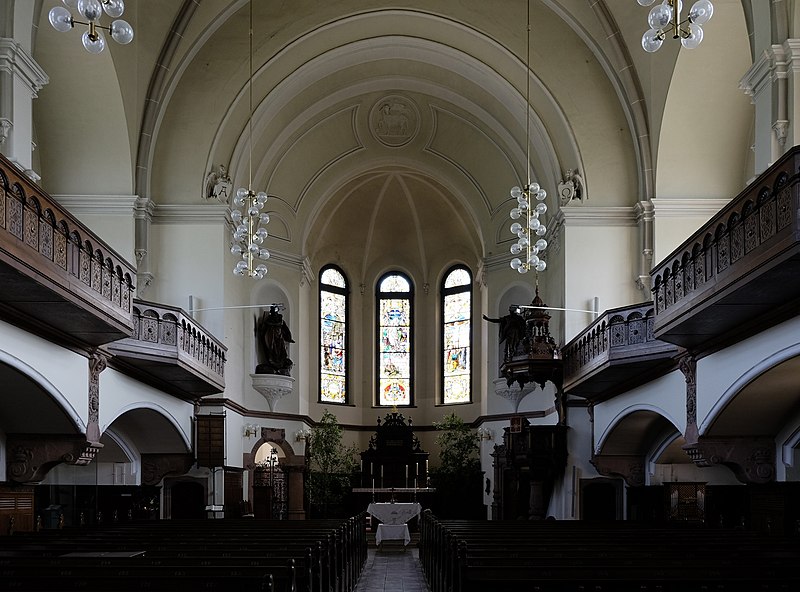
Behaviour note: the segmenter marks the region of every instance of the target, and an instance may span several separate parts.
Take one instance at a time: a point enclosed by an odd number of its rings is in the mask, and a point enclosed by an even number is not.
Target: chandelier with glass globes
[[[662,45],[665,38],[670,35],[675,39],[680,39],[682,46],[688,49],[693,49],[699,46],[703,39],[703,25],[709,21],[713,14],[713,4],[708,0],[699,0],[695,2],[685,19],[681,20],[681,15],[683,8],[683,0],[665,0],[651,9],[647,19],[650,29],[645,32],[642,38],[642,46],[644,50],[651,53],[657,51]],[[656,0],[637,0],[640,5],[647,6],[653,5]]]
[[[232,271],[237,276],[261,279],[269,272],[265,263],[256,263],[270,258],[270,252],[262,246],[268,235],[265,225],[271,220],[269,214],[262,211],[268,199],[267,192],[256,192],[252,190],[253,180],[252,165],[253,109],[253,5],[252,0],[249,3],[249,65],[248,96],[249,110],[248,127],[250,140],[248,145],[249,159],[248,186],[237,189],[229,214],[234,226],[232,238],[231,253],[241,257]]]
[[[48,15],[49,21],[57,31],[66,32],[72,29],[75,24],[87,25],[89,29],[84,32],[81,38],[84,47],[89,53],[98,54],[104,50],[106,43],[101,30],[105,30],[109,32],[113,40],[120,44],[128,44],[133,40],[134,32],[130,24],[124,20],[118,18],[124,11],[124,0],[63,0],[65,6],[57,6],[51,9]],[[103,13],[114,19],[109,26],[103,26],[98,23]],[[86,22],[75,20],[68,8],[76,10],[79,15],[86,19]]]
[[[267,273],[267,266],[262,263],[255,264],[257,260],[266,261],[270,256],[269,251],[262,246],[268,235],[267,229],[263,227],[271,220],[269,214],[262,211],[267,201],[268,197],[264,191],[256,193],[250,189],[242,187],[237,190],[230,213],[234,226],[231,253],[241,256],[233,271],[235,275],[262,279]]]
[[[510,216],[513,221],[510,228],[511,232],[517,236],[517,242],[511,245],[510,251],[515,257],[510,261],[511,268],[523,275],[532,269],[538,272],[545,271],[547,264],[539,255],[547,248],[547,242],[543,237],[548,230],[539,218],[547,211],[547,206],[544,202],[547,195],[546,191],[537,183],[529,181],[524,187],[514,186],[510,193],[512,198],[516,199],[517,204],[510,212]]]

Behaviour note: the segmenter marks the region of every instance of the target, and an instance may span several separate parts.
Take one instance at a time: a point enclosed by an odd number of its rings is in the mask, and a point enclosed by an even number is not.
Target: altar
[[[376,528],[376,544],[380,546],[384,540],[402,540],[404,546],[409,545],[411,538],[407,523],[421,514],[421,505],[417,502],[405,503],[399,502],[378,503],[374,502],[369,504],[367,511],[372,516],[381,522]]]

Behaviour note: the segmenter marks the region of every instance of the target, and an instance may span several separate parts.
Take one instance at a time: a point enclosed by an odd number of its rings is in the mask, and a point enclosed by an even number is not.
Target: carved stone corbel
[[[621,477],[625,481],[627,485],[632,487],[645,485],[645,460],[644,455],[606,455],[600,454],[593,457],[591,462],[600,474],[609,477]]]
[[[88,441],[83,435],[49,435],[9,434],[7,440],[7,473],[8,479],[17,483],[37,483],[43,480],[49,471],[59,464],[64,463],[74,465],[87,465],[94,459],[98,451],[103,447],[101,443]]]
[[[708,467],[718,465],[723,465],[729,468],[740,482],[747,484],[752,483],[767,483],[774,480],[776,472],[775,445],[773,440],[769,438],[746,437],[714,438],[699,437],[699,441],[685,445],[684,449],[693,462],[699,467]]]
[[[188,453],[166,453],[162,454],[141,454],[142,480],[142,485],[156,485],[162,481],[165,476],[170,475],[182,475],[190,470],[194,462],[193,456]]]

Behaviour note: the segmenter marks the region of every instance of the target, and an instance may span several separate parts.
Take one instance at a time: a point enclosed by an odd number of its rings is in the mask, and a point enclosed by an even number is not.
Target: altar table
[[[368,513],[387,525],[402,525],[407,523],[407,522],[421,513],[421,506],[418,502],[410,503],[369,503]]]
[[[402,540],[404,545],[408,545],[411,540],[407,522],[421,513],[421,505],[417,503],[373,503],[368,505],[368,513],[382,522],[376,529],[376,544],[380,545],[384,540]]]

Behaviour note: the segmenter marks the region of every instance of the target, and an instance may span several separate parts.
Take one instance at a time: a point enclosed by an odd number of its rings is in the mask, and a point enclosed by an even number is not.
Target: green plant
[[[479,448],[479,436],[459,417],[453,413],[445,416],[441,422],[434,422],[434,427],[440,431],[435,440],[436,444],[440,447],[440,465],[438,472],[451,475],[466,475],[480,471]]]
[[[327,506],[340,502],[349,491],[351,474],[357,466],[356,457],[357,449],[355,445],[345,446],[342,441],[343,431],[335,415],[326,410],[321,419],[312,429],[309,438],[309,472],[307,486],[309,502],[321,508],[323,514],[327,515]]]

